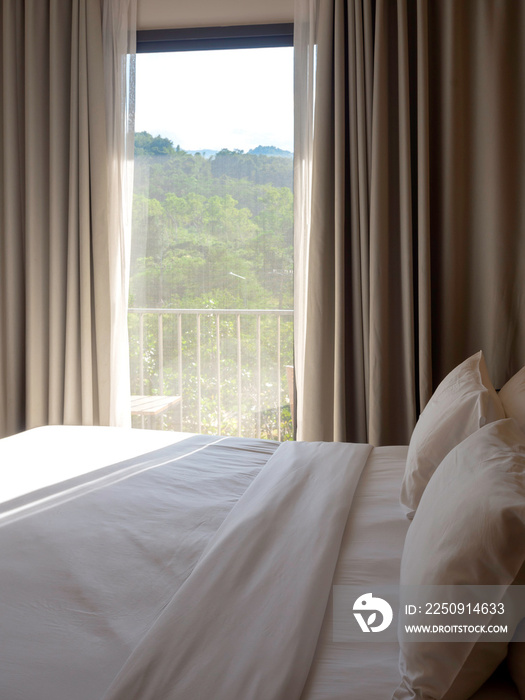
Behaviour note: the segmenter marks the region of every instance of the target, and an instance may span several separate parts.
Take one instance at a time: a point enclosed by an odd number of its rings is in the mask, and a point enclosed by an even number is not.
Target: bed
[[[38,428],[0,441],[0,697],[9,700],[162,700],[194,698],[240,699],[383,700],[392,698],[400,682],[399,642],[369,644],[333,641],[333,586],[398,585],[410,521],[399,502],[400,489],[407,480],[408,446],[380,447],[335,443],[286,443],[155,431],[62,426]],[[477,700],[521,698],[507,671],[500,666],[473,696]]]

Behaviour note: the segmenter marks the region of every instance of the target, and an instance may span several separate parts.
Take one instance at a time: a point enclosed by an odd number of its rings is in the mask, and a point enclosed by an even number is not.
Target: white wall
[[[138,0],[138,7],[137,28],[141,30],[152,29],[209,26],[226,26],[248,24],[267,24],[293,21],[293,10],[294,0]]]

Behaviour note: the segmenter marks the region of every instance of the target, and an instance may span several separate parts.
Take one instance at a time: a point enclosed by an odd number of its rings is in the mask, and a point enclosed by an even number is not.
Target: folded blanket
[[[356,487],[371,450],[371,446],[330,443],[284,443],[272,456],[232,510],[206,548],[192,572],[161,613],[127,660],[104,700],[210,700],[257,700],[292,700],[299,697],[307,677],[328,600],[342,537]]]

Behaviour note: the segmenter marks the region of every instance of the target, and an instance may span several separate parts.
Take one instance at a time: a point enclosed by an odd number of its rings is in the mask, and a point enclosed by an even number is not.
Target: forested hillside
[[[159,346],[159,314],[144,314],[142,361],[138,315],[130,313],[130,334],[133,393],[181,394],[183,398],[183,430],[237,434],[241,412],[242,435],[291,436],[291,421],[288,396],[285,365],[292,363],[293,320],[282,322],[275,316],[242,316],[242,322],[233,315],[214,316],[213,309],[293,309],[293,158],[222,150],[209,158],[182,150],[168,139],[142,132],[135,136],[135,173],[130,298],[130,308],[169,309],[210,309],[210,313],[199,318],[186,314],[179,323],[174,315],[162,314],[164,342]],[[165,427],[179,427],[174,416],[165,418]],[[140,384],[141,361],[144,381]]]
[[[165,308],[292,308],[293,282],[293,160],[284,157],[247,154],[237,151],[222,150],[209,160],[198,154],[192,155],[175,146],[167,139],[142,132],[136,135],[135,191],[134,200],[130,306]]]

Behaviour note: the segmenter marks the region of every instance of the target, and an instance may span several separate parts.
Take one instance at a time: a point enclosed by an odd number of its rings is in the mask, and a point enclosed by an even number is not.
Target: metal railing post
[[[221,364],[220,341],[220,316],[217,312],[216,316],[216,363],[217,385],[217,418],[218,434],[221,435],[222,426],[221,421]]]
[[[182,315],[178,313],[178,382],[178,386],[179,396],[183,397],[182,396],[183,391],[182,376],[183,365],[182,360]],[[183,431],[183,401],[179,401],[180,411],[180,430]]]
[[[159,384],[158,391],[159,395],[164,395],[164,376],[163,372],[164,366],[164,356],[163,347],[164,343],[163,334],[163,317],[162,313],[158,313],[158,358],[159,370],[158,368]]]
[[[139,317],[139,354],[140,360],[139,369],[139,373],[140,393],[144,395],[144,368],[143,364],[144,360],[144,314],[140,312]]]
[[[259,313],[257,316],[256,343],[257,370],[256,374],[257,394],[257,438],[260,438],[261,434],[261,316]]]
[[[238,436],[242,436],[242,417],[241,396],[242,388],[241,384],[242,380],[241,357],[241,337],[240,333],[241,329],[240,316],[238,312],[237,317],[237,385],[238,417]]]
[[[282,436],[281,421],[281,317],[279,314],[277,317],[277,390],[278,404],[277,408],[278,420],[278,440],[280,441]]]
[[[139,316],[139,354],[140,358],[139,371],[140,393],[142,395],[144,395],[144,315],[142,312]],[[144,429],[145,427],[145,418],[143,414],[141,417],[141,428]]]
[[[198,416],[198,432],[201,433],[202,431],[202,422],[201,405],[202,401],[201,388],[201,315],[197,313],[197,386],[198,404],[197,408]]]

